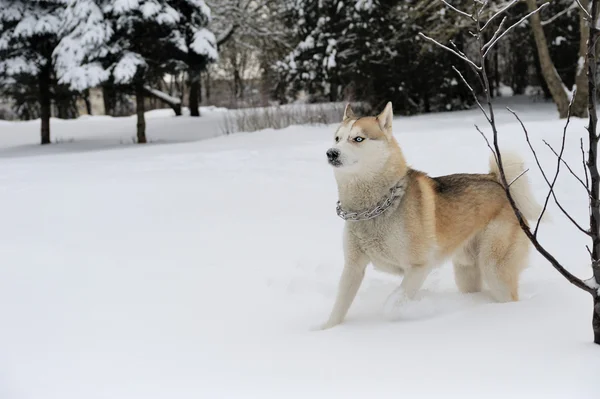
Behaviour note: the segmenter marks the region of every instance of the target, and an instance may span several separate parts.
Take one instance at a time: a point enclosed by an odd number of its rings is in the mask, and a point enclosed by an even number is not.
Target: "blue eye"
[[[359,142],[359,143],[365,140],[364,139],[363,137],[355,137],[354,140],[355,142]]]

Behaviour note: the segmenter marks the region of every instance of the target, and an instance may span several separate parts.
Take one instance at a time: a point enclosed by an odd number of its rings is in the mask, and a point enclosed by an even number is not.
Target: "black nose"
[[[327,157],[329,161],[333,161],[337,160],[340,154],[339,150],[335,149],[329,149],[326,153]]]

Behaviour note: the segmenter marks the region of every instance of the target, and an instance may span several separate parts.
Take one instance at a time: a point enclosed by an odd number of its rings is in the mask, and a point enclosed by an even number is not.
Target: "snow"
[[[14,34],[16,37],[29,38],[36,35],[55,34],[60,30],[61,22],[57,15],[47,14],[38,15],[34,14],[32,15],[27,15],[18,23],[14,29]]]
[[[181,99],[170,95],[159,90],[151,88],[150,86],[144,86],[144,89],[148,91],[153,93],[155,96],[174,104],[179,104],[181,103]]]
[[[139,54],[131,52],[126,52],[116,64],[113,70],[113,75],[116,83],[120,84],[123,83],[128,83],[132,81],[135,75],[140,67],[144,67],[148,64],[146,62]]]
[[[140,4],[139,5],[139,0],[116,0],[112,2],[112,4],[108,8],[118,14],[123,14],[129,12],[138,8]]]
[[[502,83],[501,82],[498,88],[498,93],[503,97],[510,97],[514,95],[514,91],[511,87],[506,85]]]
[[[215,36],[212,32],[205,28],[200,28],[194,32],[194,39],[190,45],[190,49],[197,54],[206,56],[209,60],[214,61],[218,60],[218,53],[217,49]]]
[[[398,285],[398,278],[369,270],[345,323],[329,331],[311,331],[328,316],[343,263],[341,237],[343,222],[335,215],[336,187],[324,154],[331,144],[335,126],[306,126],[217,137],[221,112],[203,112],[204,118],[173,117],[157,110],[147,121],[151,144],[142,146],[118,141],[135,135],[135,118],[88,117],[73,121],[52,120],[52,132],[61,144],[37,147],[39,122],[0,123],[0,207],[4,210],[0,232],[0,321],[0,395],[3,399],[314,398],[597,398],[597,371],[600,366],[600,348],[591,343],[591,302],[587,294],[572,287],[535,253],[522,278],[520,302],[504,304],[493,303],[485,293],[466,295],[457,293],[450,264],[431,274],[417,300],[406,307],[402,321],[387,322],[380,311],[386,298]],[[479,112],[474,110],[394,119],[394,131],[411,165],[435,175],[462,172],[486,172],[489,153],[472,123],[486,126]],[[551,207],[553,222],[542,226],[540,240],[577,276],[590,276],[585,240]],[[558,145],[562,128],[552,104],[523,102],[516,97],[503,99],[524,118],[545,167],[556,162],[541,140]],[[546,186],[531,160],[519,126],[503,107],[497,108],[502,147],[518,149],[527,159],[535,195],[542,200]],[[579,221],[585,222],[587,215],[585,192],[573,177],[565,173],[558,179],[558,196]],[[579,137],[584,136],[586,120],[572,119],[567,138],[566,158],[580,171]]]

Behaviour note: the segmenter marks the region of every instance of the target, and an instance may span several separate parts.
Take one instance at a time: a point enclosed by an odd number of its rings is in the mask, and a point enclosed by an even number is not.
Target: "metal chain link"
[[[337,202],[336,211],[338,216],[344,220],[349,221],[363,221],[372,219],[380,215],[388,209],[397,199],[402,197],[406,190],[406,184],[405,179],[401,179],[397,184],[390,189],[390,194],[379,202],[374,208],[360,212],[352,212],[343,209],[340,201]]]

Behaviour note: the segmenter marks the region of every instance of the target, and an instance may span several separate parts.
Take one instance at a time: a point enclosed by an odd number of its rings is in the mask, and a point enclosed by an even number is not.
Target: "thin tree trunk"
[[[563,85],[563,83],[551,59],[544,31],[539,13],[535,13],[530,17],[530,21],[534,37],[536,43],[537,51],[541,66],[542,74],[552,96],[553,100],[557,106],[560,118],[566,118],[568,113],[569,103],[569,99]],[[527,0],[528,9],[531,13],[537,9],[536,0]]]
[[[206,71],[206,98],[207,102],[210,101],[211,93],[211,89],[210,72],[208,68]]]
[[[50,91],[51,77],[51,65],[48,61],[47,64],[41,68],[39,79],[39,98],[41,109],[41,144],[43,145],[51,143],[50,138],[50,128],[51,106],[51,95]]]
[[[591,184],[590,191],[590,231],[592,238],[592,252],[591,254],[592,268],[596,284],[600,284],[600,174],[598,170],[597,159],[598,155],[597,114],[596,69],[596,42],[600,36],[600,32],[596,27],[597,16],[600,0],[593,0],[591,13],[592,19],[589,23],[589,38],[586,49],[587,57],[588,110],[589,116],[588,134],[589,142],[589,148],[587,164],[590,175]],[[594,302],[592,324],[594,335],[594,342],[600,345],[600,306],[599,289],[593,294]],[[583,4],[588,5],[587,1]]]
[[[89,114],[87,115],[92,115],[92,108],[91,104],[90,93],[89,89],[88,89],[84,91],[83,95],[83,99],[85,103],[87,113]]]
[[[580,39],[579,50],[579,56],[575,79],[576,91],[571,111],[572,116],[584,118],[588,116],[588,89],[587,66],[588,61],[586,55],[588,48],[589,31],[588,24],[586,20],[586,16],[580,8],[579,10]],[[581,4],[588,10],[589,3],[588,0],[580,0]]]
[[[137,124],[137,141],[140,145],[147,142],[146,137],[145,127],[146,127],[145,121],[144,104],[144,91],[143,83],[138,83],[136,86],[136,102]]]
[[[199,72],[195,71],[190,71],[190,80],[189,101],[190,115],[194,117],[200,117],[199,106],[199,102],[200,80],[201,76]]]

